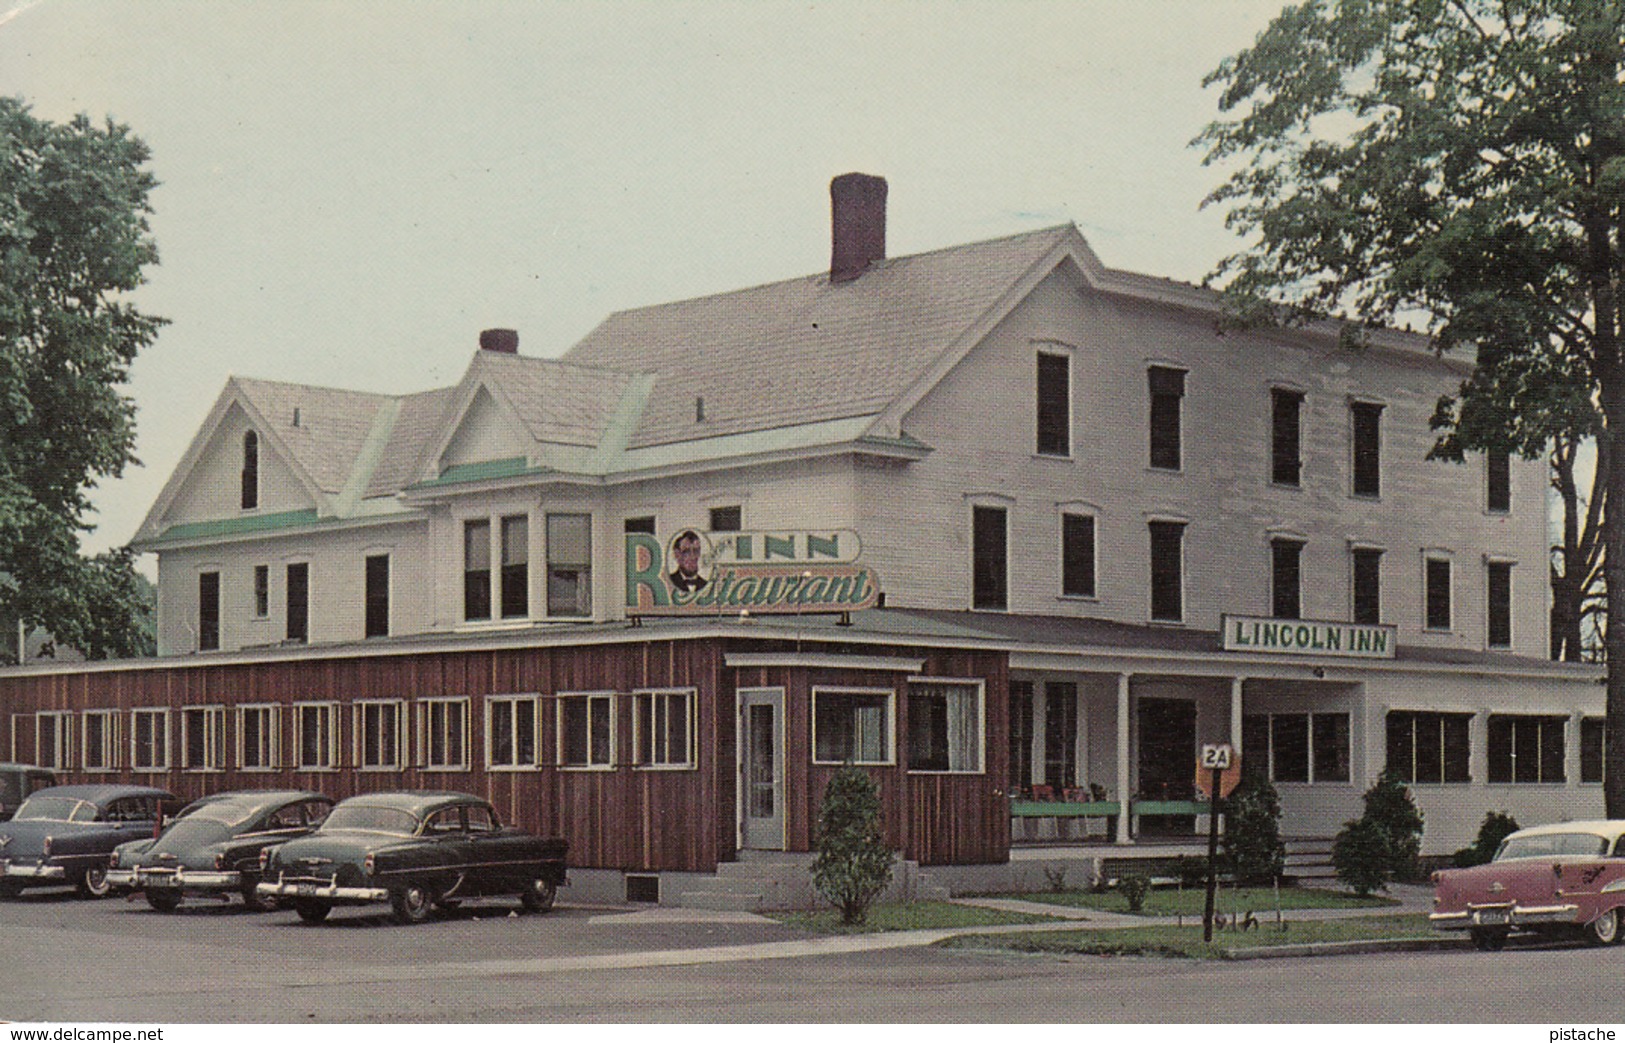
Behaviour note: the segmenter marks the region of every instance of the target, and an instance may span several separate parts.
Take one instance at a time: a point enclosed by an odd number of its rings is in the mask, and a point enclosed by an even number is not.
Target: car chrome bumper
[[[1474,928],[1515,928],[1538,925],[1576,923],[1580,907],[1572,904],[1526,907],[1509,905],[1470,905],[1466,910],[1460,911],[1430,914],[1429,919],[1433,928],[1439,930],[1468,930]]]
[[[30,879],[66,880],[66,870],[64,866],[45,864],[21,864],[6,862],[0,864],[0,877],[12,877]]]
[[[242,886],[242,875],[235,871],[185,870],[130,868],[126,869],[110,869],[107,874],[107,882],[115,888],[134,889],[166,889],[196,891],[237,890]]]
[[[307,881],[278,881],[274,882],[262,882],[257,887],[257,894],[262,897],[293,898],[307,898],[343,902],[380,902],[389,900],[388,889],[373,887],[357,887],[315,883]]]

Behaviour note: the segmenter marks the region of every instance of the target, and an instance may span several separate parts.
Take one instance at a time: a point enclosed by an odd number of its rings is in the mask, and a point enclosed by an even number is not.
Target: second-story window
[[[1509,648],[1512,643],[1512,564],[1508,562],[1489,562],[1486,567],[1487,573],[1487,645],[1492,648]]]
[[[1486,479],[1486,509],[1493,513],[1506,513],[1510,511],[1510,454],[1505,452],[1491,452],[1485,455]]]
[[[1272,406],[1272,481],[1279,485],[1298,487],[1301,481],[1301,453],[1300,418],[1304,397],[1303,393],[1275,387],[1271,390]]]
[[[367,556],[364,561],[364,636],[369,638],[387,636],[389,632],[390,578],[390,557],[386,554]]]
[[[1153,366],[1148,369],[1150,466],[1157,469],[1180,470],[1182,465],[1181,408],[1186,371],[1169,367]]]
[[[1084,597],[1091,598],[1096,596],[1096,524],[1093,516],[1083,514],[1063,513],[1062,518],[1061,549],[1062,567],[1062,595],[1066,597]]]
[[[253,610],[255,619],[265,619],[269,613],[269,565],[254,565],[253,572],[253,595],[254,599]]]
[[[584,617],[592,614],[591,586],[591,514],[548,514],[546,520],[548,578],[547,597],[548,616]]]
[[[309,637],[309,563],[300,562],[287,565],[286,578],[286,636],[288,641],[305,642]]]
[[[1276,538],[1271,540],[1272,560],[1272,614],[1275,618],[1288,619],[1301,618],[1301,558],[1304,541],[1288,538]]]
[[[199,573],[198,627],[197,646],[199,651],[217,650],[220,646],[220,574],[216,570]]]
[[[501,524],[500,610],[503,619],[522,618],[529,616],[529,554],[528,516],[522,514],[502,517]]]
[[[1008,604],[1007,561],[1007,511],[1001,507],[974,506],[972,518],[972,607],[978,609],[1006,609]]]
[[[465,620],[487,620],[491,618],[491,582],[490,521],[483,519],[464,521],[464,565],[463,614]]]
[[[241,507],[246,510],[258,508],[259,502],[259,441],[257,432],[250,430],[243,435],[243,444],[241,478]]]
[[[1171,521],[1151,521],[1149,525],[1151,618],[1156,621],[1179,622],[1183,620],[1183,557],[1182,548],[1184,523]]]
[[[716,507],[709,509],[709,532],[731,532],[742,531],[742,507],[738,505]]]
[[[1449,631],[1452,624],[1451,563],[1449,559],[1440,557],[1427,557],[1424,562],[1425,629]]]
[[[1352,493],[1357,496],[1378,497],[1381,492],[1381,448],[1380,425],[1383,405],[1366,402],[1355,402],[1350,404],[1352,432]]]
[[[1351,551],[1352,608],[1354,622],[1364,624],[1379,624],[1381,620],[1381,585],[1380,566],[1383,551],[1373,548],[1356,548]]]
[[[1071,452],[1070,358],[1064,355],[1041,352],[1037,354],[1036,379],[1036,452],[1042,455],[1069,456]]]

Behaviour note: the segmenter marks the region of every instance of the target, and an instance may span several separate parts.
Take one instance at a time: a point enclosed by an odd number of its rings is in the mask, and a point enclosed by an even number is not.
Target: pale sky
[[[828,267],[828,179],[854,169],[889,179],[888,252],[895,256],[1074,221],[1108,266],[1196,281],[1237,244],[1216,211],[1197,208],[1220,177],[1188,143],[1218,111],[1202,75],[1253,41],[1283,0],[1060,0],[1056,2],[481,2],[0,0],[0,94],[25,97],[39,116],[60,120],[82,111],[128,124],[153,150],[153,230],[162,258],[135,300],[172,323],[133,367],[140,465],[98,491],[93,551],[129,540],[230,374],[402,394],[458,380],[484,327],[517,327],[522,354],[557,357],[612,311],[804,275]]]

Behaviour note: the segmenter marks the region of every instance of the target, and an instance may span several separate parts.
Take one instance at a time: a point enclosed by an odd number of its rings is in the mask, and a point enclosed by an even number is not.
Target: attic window
[[[291,426],[296,427],[301,427],[301,412],[299,407],[293,407]]]
[[[695,403],[695,422],[704,422],[706,418],[705,413],[705,402],[703,396],[696,396]]]
[[[254,430],[248,430],[243,437],[243,457],[241,475],[241,507],[245,510],[258,508],[259,492],[258,455],[258,435]]]

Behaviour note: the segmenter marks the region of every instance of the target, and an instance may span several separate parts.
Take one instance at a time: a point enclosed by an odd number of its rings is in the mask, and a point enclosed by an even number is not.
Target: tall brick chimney
[[[511,329],[493,328],[481,331],[479,335],[479,346],[481,350],[509,354],[517,354],[518,344],[518,331]]]
[[[871,263],[885,259],[885,230],[887,183],[883,177],[858,173],[847,173],[834,178],[830,185],[832,216],[832,251],[830,278],[832,285],[857,279]]]

